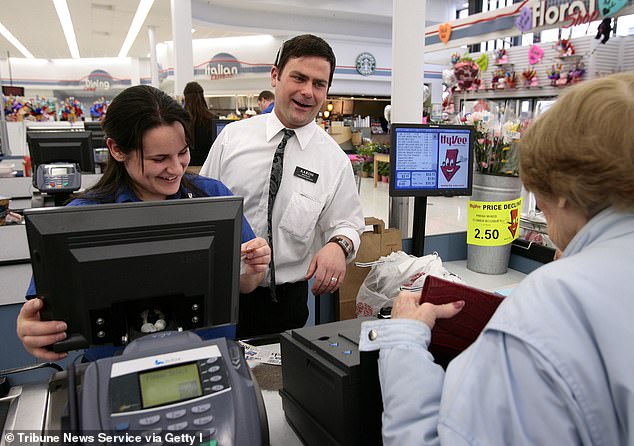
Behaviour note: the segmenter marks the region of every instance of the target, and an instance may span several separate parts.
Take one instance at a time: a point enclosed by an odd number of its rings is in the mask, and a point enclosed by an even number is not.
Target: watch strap
[[[328,241],[335,243],[339,245],[343,251],[346,259],[352,254],[353,250],[352,243],[340,236],[334,236]]]

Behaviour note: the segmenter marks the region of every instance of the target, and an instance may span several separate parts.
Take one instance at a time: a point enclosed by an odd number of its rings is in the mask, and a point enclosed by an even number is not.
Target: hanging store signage
[[[366,76],[373,74],[376,67],[376,62],[375,57],[371,54],[367,52],[363,52],[357,56],[356,61],[356,69],[359,74]]]
[[[584,1],[580,0],[547,6],[547,0],[536,0],[527,5],[531,7],[532,23],[533,28],[562,23],[566,23],[561,27],[566,28],[572,26],[588,23],[599,19],[601,15],[600,11],[596,6],[596,0]],[[620,8],[609,9],[612,13],[616,13]]]
[[[210,60],[205,69],[205,75],[209,77],[212,80],[222,79],[235,77],[240,73],[241,65],[239,61],[232,55],[227,53],[218,53]]]
[[[600,12],[602,17],[611,17],[615,15],[618,11],[627,5],[627,0],[598,0],[598,8]]]
[[[438,34],[440,39],[443,44],[447,44],[450,39],[450,38],[452,31],[452,25],[449,23],[446,23],[438,25]]]
[[[514,200],[499,202],[468,201],[468,219],[467,244],[483,246],[502,246],[507,244],[518,238],[519,230],[520,215],[522,203],[522,197]]]
[[[93,70],[89,75],[84,81],[84,90],[88,91],[107,90],[111,89],[112,77],[107,71],[101,70]]]
[[[527,33],[531,29],[532,25],[532,11],[530,7],[526,6],[521,8],[520,12],[515,22],[518,29],[523,33]]]

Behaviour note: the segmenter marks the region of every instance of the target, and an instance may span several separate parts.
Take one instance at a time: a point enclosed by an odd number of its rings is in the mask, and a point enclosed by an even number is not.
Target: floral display
[[[517,78],[515,71],[508,71],[506,72],[505,73],[505,82],[506,88],[507,88],[511,89],[516,88]]]
[[[523,123],[518,119],[499,120],[489,111],[468,113],[460,119],[460,123],[475,127],[476,138],[474,147],[476,170],[481,173],[485,174],[518,176],[518,160],[516,143],[519,139],[522,131],[528,123]]]
[[[34,99],[30,99],[28,103],[30,110],[30,114],[33,119],[37,121],[46,121],[55,119],[56,109],[56,105],[54,100],[48,99],[44,97],[36,96]]]
[[[558,52],[560,57],[564,57],[571,56],[575,55],[575,50],[574,46],[570,40],[566,39],[561,39],[555,44],[555,48]]]
[[[54,101],[39,96],[29,99],[23,97],[9,96],[5,96],[3,105],[7,121],[41,121],[54,120],[55,116],[56,106]]]
[[[532,68],[528,68],[522,72],[523,81],[526,88],[535,87],[539,85],[538,82],[537,74],[535,69],[531,67]]]
[[[59,121],[67,121],[74,122],[81,118],[83,111],[83,106],[80,101],[73,97],[69,97],[64,100],[60,106],[59,115]]]
[[[508,63],[508,56],[506,50],[502,48],[495,50],[495,63],[498,64],[504,64]]]
[[[476,89],[480,82],[478,78],[479,67],[473,60],[467,57],[464,57],[454,65],[454,73],[457,80],[458,88],[459,90]]]
[[[573,64],[568,75],[568,81],[571,83],[575,83],[579,82],[584,75],[585,73],[585,68],[584,63],[580,62],[576,64]]]
[[[561,75],[561,71],[562,65],[560,64],[553,64],[550,69],[546,71],[546,73],[551,82],[552,87],[553,86],[557,85],[557,81],[560,79]]]
[[[102,96],[100,99],[94,102],[90,109],[90,114],[93,119],[102,120],[105,115],[107,108],[109,104],[109,101],[106,101]]]
[[[505,72],[504,70],[500,68],[496,68],[493,73],[492,75],[491,88],[494,89],[498,88],[502,89],[504,88],[505,78]]]

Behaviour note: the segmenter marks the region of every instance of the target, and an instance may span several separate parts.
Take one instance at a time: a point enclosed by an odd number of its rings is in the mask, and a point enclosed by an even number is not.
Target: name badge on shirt
[[[305,180],[309,181],[313,183],[316,183],[319,176],[319,174],[313,172],[303,168],[296,166],[294,173],[294,176],[296,176]]]

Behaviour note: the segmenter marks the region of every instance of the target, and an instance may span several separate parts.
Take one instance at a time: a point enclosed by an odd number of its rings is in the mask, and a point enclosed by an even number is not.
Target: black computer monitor
[[[25,89],[24,87],[16,86],[9,86],[3,85],[2,87],[2,91],[3,95],[10,96],[25,96]]]
[[[168,329],[194,329],[225,324],[237,324],[242,214],[242,197],[214,197],[177,200],[31,209],[25,211],[26,228],[36,288],[45,303],[40,317],[45,320],[63,320],[68,324],[67,339],[53,345],[54,351],[66,351],[102,344],[120,345],[142,334],[143,313],[164,315]]]
[[[391,136],[390,159],[390,179],[389,192],[391,196],[415,197],[471,195],[473,176],[473,149],[475,134],[473,127],[457,125],[408,124],[393,123],[390,128]]]
[[[59,162],[66,162],[78,164],[79,170],[83,173],[95,173],[95,164],[93,148],[91,138],[91,132],[87,131],[27,131],[27,141],[32,162],[34,173],[38,165]]]
[[[92,142],[93,149],[102,148],[106,147],[105,137],[105,133],[100,122],[84,122],[84,130],[92,132],[91,138]]]
[[[224,128],[227,125],[233,122],[236,122],[233,120],[212,119],[212,143],[213,143]]]

